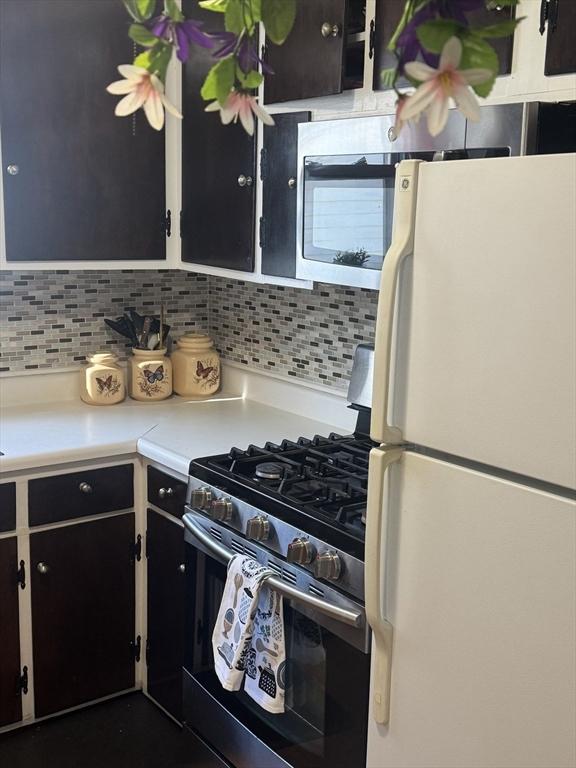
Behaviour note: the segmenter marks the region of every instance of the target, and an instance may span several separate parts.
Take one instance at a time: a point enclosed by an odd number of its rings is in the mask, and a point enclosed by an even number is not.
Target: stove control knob
[[[210,488],[204,487],[198,488],[192,490],[190,499],[190,503],[193,508],[200,509],[206,509],[209,507],[212,500],[212,492]]]
[[[270,524],[267,518],[262,515],[257,515],[247,521],[246,530],[246,536],[252,540],[259,541],[268,540],[270,533]]]
[[[288,545],[287,556],[288,562],[304,565],[310,564],[314,560],[316,553],[315,548],[308,539],[296,538]]]
[[[231,520],[233,513],[233,504],[229,498],[221,497],[223,498],[216,499],[210,504],[209,511],[211,518],[216,521],[227,522]]]
[[[314,563],[314,567],[315,577],[327,580],[336,580],[340,577],[341,571],[341,560],[336,552],[326,551],[318,555]]]

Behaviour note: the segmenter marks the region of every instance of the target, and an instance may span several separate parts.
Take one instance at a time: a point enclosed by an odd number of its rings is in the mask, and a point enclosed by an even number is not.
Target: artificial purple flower
[[[263,61],[258,55],[256,45],[250,36],[244,36],[241,41],[238,50],[238,63],[241,70],[246,74],[253,70],[257,70],[260,65],[263,72],[267,74],[274,74],[272,68]]]
[[[202,30],[202,23],[191,20],[185,20],[178,23],[165,15],[161,15],[152,22],[151,31],[157,37],[167,41],[175,46],[178,59],[183,63],[188,60],[190,52],[190,44],[194,44],[209,49],[213,47],[214,43],[213,37]]]
[[[224,58],[234,52],[238,44],[238,36],[231,32],[220,32],[218,33],[210,33],[210,37],[212,40],[213,46],[219,45],[222,46],[212,53],[214,58]]]
[[[405,63],[416,59],[419,54],[430,67],[438,67],[440,56],[429,51],[421,44],[417,36],[417,28],[426,22],[439,18],[452,20],[464,26],[468,25],[466,14],[485,7],[485,0],[431,0],[415,13],[398,38],[397,47],[400,51],[399,68],[403,69]]]

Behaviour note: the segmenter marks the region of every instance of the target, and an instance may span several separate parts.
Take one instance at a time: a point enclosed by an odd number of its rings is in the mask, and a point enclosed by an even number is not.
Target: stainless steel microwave
[[[438,160],[508,156],[538,152],[538,121],[541,104],[532,103],[482,107],[482,120],[477,124],[468,122],[459,111],[452,110],[445,130],[437,137],[430,137],[423,121],[405,126],[399,137],[394,132],[394,116],[376,116],[302,123],[298,127],[297,277],[321,282],[375,289],[379,287],[381,266],[391,240],[395,170],[402,159]]]

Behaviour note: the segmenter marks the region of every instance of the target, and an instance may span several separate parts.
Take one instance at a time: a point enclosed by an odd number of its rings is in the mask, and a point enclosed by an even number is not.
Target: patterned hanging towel
[[[249,557],[236,555],[229,561],[227,578],[219,611],[212,637],[212,642],[216,674],[225,689],[231,691],[239,690],[244,676],[245,662],[251,647],[254,620],[263,578],[274,573]]]
[[[245,663],[246,675],[244,687],[247,694],[266,710],[274,714],[283,713],[285,709],[286,667],[284,624],[283,613],[283,599],[281,595],[264,584],[261,590],[255,617],[251,645]]]

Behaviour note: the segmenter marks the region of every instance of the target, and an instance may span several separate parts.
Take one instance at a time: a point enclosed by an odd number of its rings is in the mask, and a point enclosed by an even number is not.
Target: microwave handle
[[[392,240],[384,259],[381,278],[377,317],[375,341],[373,392],[371,424],[371,438],[378,443],[398,444],[403,441],[400,429],[388,424],[388,414],[390,398],[391,364],[396,296],[399,272],[402,262],[413,250],[418,178],[420,160],[405,160],[400,163],[396,172]]]
[[[389,720],[393,627],[383,614],[383,598],[382,587],[386,578],[386,558],[388,519],[384,496],[384,482],[388,467],[400,459],[406,446],[391,446],[371,449],[369,464],[369,476],[366,521],[365,566],[365,595],[366,617],[373,633],[372,688],[371,712],[375,722],[386,725]]]
[[[357,628],[364,625],[364,612],[351,610],[326,601],[304,592],[273,576],[269,576],[264,578],[270,587],[285,597],[301,602],[335,620]],[[184,514],[183,521],[185,528],[215,557],[227,564],[234,557],[235,553],[211,537],[189,514]]]

